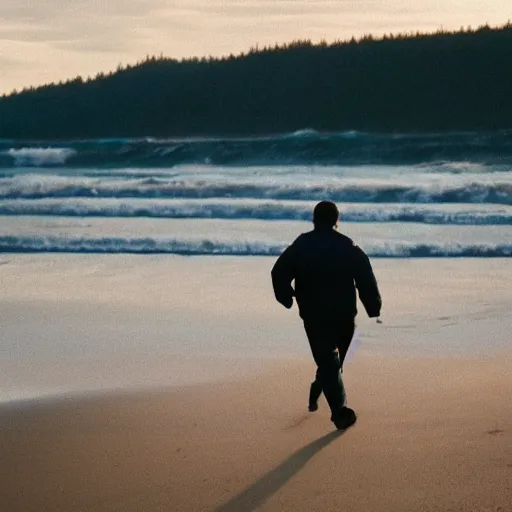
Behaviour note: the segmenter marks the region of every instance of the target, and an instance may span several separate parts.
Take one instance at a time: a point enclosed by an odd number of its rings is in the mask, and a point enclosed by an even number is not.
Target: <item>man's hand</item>
[[[285,308],[290,309],[293,305],[293,297],[287,297],[285,298],[280,298],[279,301]]]
[[[295,276],[294,268],[295,268],[294,260],[295,256],[295,245],[291,244],[281,255],[276,262],[271,272],[272,281],[275,297],[278,302],[288,309],[292,308],[293,302],[294,290],[291,284]]]

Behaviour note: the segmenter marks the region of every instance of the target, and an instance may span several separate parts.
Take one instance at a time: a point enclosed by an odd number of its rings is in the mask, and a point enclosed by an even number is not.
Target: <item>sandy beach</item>
[[[274,258],[59,255],[11,255],[1,256],[0,274],[1,300],[0,509],[8,511],[273,511],[290,510],[507,512],[512,510],[512,360],[511,353],[512,263],[511,259],[375,260],[374,267],[384,296],[383,325],[358,316],[358,345],[344,371],[349,403],[358,413],[358,423],[346,432],[334,431],[324,399],[316,413],[307,413],[307,393],[314,368],[296,311],[288,312],[274,303],[268,274]]]

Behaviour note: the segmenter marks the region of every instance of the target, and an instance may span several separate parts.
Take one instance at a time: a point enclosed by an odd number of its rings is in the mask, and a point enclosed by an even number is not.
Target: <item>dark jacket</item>
[[[331,228],[325,229],[316,228],[299,236],[279,257],[272,270],[272,281],[276,299],[287,308],[292,307],[294,295],[298,304],[300,315],[304,320],[322,319],[329,320],[355,317],[357,313],[356,287],[367,314],[372,318],[380,315],[381,299],[376,280],[369,259],[362,249],[349,238]],[[290,285],[295,279],[295,290]]]

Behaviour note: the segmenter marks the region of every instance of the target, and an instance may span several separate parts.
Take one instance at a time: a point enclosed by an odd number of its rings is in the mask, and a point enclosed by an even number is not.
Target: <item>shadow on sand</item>
[[[264,475],[254,483],[242,491],[220,507],[216,508],[214,512],[251,512],[260,506],[271,496],[275,493],[290,479],[303,468],[306,464],[313,456],[330,443],[341,436],[346,431],[333,431],[303,447],[287,458],[278,466]]]

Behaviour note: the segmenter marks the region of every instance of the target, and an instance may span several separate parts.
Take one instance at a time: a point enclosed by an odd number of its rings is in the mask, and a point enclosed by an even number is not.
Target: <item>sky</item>
[[[512,19],[512,2],[508,0],[0,0],[0,94],[23,88],[80,76],[84,78],[115,69],[120,64],[133,64],[150,54],[176,58],[195,56],[219,56],[246,51],[252,47],[283,43],[298,39],[310,39],[315,42],[343,40],[368,34],[379,35],[414,31],[431,32],[441,28],[450,30],[470,26],[474,28],[486,23],[492,26],[501,25]]]

